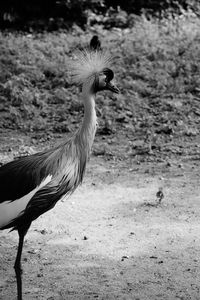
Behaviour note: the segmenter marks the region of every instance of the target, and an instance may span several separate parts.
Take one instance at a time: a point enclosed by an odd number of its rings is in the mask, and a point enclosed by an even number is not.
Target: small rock
[[[38,252],[35,250],[28,250],[28,253],[32,254],[36,254]]]
[[[122,256],[121,261],[125,261],[123,260],[128,259],[130,258],[127,256]]]
[[[42,229],[44,230],[40,230],[40,233],[44,235],[48,233],[46,229]]]
[[[130,235],[135,235],[135,233],[134,232],[130,232]]]
[[[162,259],[161,261],[158,261],[158,264],[162,264],[163,263]]]

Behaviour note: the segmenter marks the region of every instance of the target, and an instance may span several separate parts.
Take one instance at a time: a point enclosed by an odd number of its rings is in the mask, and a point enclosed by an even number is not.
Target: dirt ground
[[[140,163],[136,160],[126,160],[106,159],[100,156],[92,156],[87,171],[83,185],[69,198],[58,203],[56,207],[41,217],[33,223],[27,235],[23,253],[23,281],[24,299],[30,300],[37,299],[43,300],[94,299],[108,300],[116,299],[151,300],[200,299],[200,234],[200,204],[199,197],[200,193],[199,178],[200,161],[184,157],[175,157],[169,161],[151,162]],[[0,236],[0,300],[7,300],[16,299],[16,284],[13,266],[15,258],[18,238],[16,232],[1,231]],[[164,195],[160,205],[156,195],[161,187]]]

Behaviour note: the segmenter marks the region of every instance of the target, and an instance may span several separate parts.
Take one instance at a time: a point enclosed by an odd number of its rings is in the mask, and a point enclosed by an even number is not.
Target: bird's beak
[[[113,84],[110,82],[108,82],[106,86],[107,89],[115,93],[119,94],[120,90]]]

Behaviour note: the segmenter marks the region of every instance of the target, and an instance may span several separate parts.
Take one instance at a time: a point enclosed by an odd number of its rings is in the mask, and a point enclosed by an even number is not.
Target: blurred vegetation
[[[107,30],[103,26],[95,25],[85,32],[76,25],[70,32],[42,33],[16,33],[4,32],[0,33],[0,129],[4,130],[8,129],[20,131],[38,138],[42,135],[48,139],[53,135],[73,132],[79,126],[83,113],[82,103],[79,99],[79,88],[71,85],[70,77],[68,71],[68,61],[73,58],[74,48],[87,46],[93,34],[98,34],[102,42],[102,47],[108,50],[115,58],[114,70],[117,83],[121,90],[121,94],[117,96],[107,93],[102,93],[97,96],[97,111],[99,118],[99,125],[97,136],[117,136],[117,134],[128,137],[126,141],[128,151],[133,154],[141,148],[140,141],[150,145],[154,151],[172,151],[175,144],[178,152],[186,151],[186,146],[177,146],[182,138],[188,141],[199,135],[200,125],[199,121],[200,111],[200,19],[191,11],[182,11],[182,14],[164,17],[162,19],[148,18],[144,15],[136,19],[133,28],[118,29],[114,28]]]
[[[120,135],[116,142],[122,141],[125,136],[125,146],[130,154],[155,152],[174,151],[179,154],[187,150],[186,141],[190,144],[199,137],[200,125],[200,32],[199,3],[195,0],[174,1],[170,0],[159,1],[155,0],[144,1],[134,0],[130,1],[124,6],[123,1],[98,1],[94,0],[58,1],[43,1],[41,10],[41,3],[36,0],[31,7],[29,1],[4,1],[0,2],[1,11],[1,26],[25,28],[25,32],[20,31],[2,30],[0,34],[0,133],[12,130],[17,130],[39,140],[41,136],[47,140],[53,136],[71,133],[79,126],[83,113],[82,103],[79,99],[80,89],[72,85],[68,68],[69,62],[73,57],[75,48],[87,46],[92,36],[96,33],[102,42],[102,47],[108,50],[116,59],[113,68],[121,93],[117,97],[108,93],[100,93],[97,97],[97,113],[99,117],[99,125],[96,139],[104,137],[108,142]],[[68,13],[69,18],[65,24],[65,18]]]
[[[176,14],[189,9],[193,11],[194,13],[199,14],[200,10],[200,5],[199,0],[130,0],[128,1],[120,0],[45,0],[41,1],[37,0],[1,0],[0,5],[0,28],[4,29],[7,28],[30,31],[35,30],[43,30],[54,31],[60,29],[70,29],[74,23],[83,29],[92,23],[93,24],[102,24],[106,27],[129,27],[134,21],[134,16],[144,14],[147,16],[156,16],[160,18],[167,14]]]

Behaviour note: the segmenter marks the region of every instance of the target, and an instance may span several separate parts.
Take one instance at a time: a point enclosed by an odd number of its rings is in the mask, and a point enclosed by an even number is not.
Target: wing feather
[[[0,229],[11,228],[16,229],[20,226],[24,226],[24,224],[29,224],[39,216],[53,207],[64,195],[71,194],[82,181],[88,154],[83,154],[74,142],[69,142],[62,146],[49,151],[32,155],[7,164],[0,169],[0,183],[3,179],[0,189],[3,191],[0,204],[5,201],[2,207],[6,205],[8,201],[15,201],[13,206],[24,197],[27,205],[22,209],[6,224]],[[45,180],[49,178],[51,174],[51,179],[44,184]],[[31,193],[35,187],[35,191],[32,195]],[[14,185],[10,184],[13,179]],[[26,198],[31,194],[31,197]],[[38,187],[39,184],[42,187]]]
[[[0,169],[0,203],[7,201],[14,201],[26,195],[41,183],[44,178],[49,175],[47,172],[47,168],[45,168],[44,162],[46,158],[46,153],[38,153],[33,155],[25,157],[20,158],[16,160],[10,162],[4,165]]]

